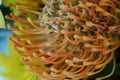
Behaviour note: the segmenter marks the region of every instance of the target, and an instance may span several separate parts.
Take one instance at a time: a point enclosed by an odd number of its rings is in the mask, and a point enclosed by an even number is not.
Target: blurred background
[[[20,57],[15,50],[14,51],[13,45],[9,40],[9,38],[12,34],[13,32],[10,30],[8,30],[7,25],[7,23],[9,23],[13,25],[15,24],[12,21],[8,20],[5,19],[5,15],[9,15],[13,10],[8,7],[8,5],[11,1],[12,3],[16,1],[14,0],[0,0],[0,80],[36,80],[36,75],[28,71],[27,67],[23,65],[20,61]]]
[[[15,24],[11,21],[5,19],[4,17],[5,15],[9,15],[12,11],[7,5],[4,4],[8,1],[6,0],[4,1],[0,0],[1,1],[0,4],[0,80],[33,80],[34,76],[35,78],[34,74],[33,74],[29,72],[28,71],[26,67],[20,62],[20,57],[15,50],[14,51],[13,45],[9,40],[8,38],[11,36],[12,32],[13,31],[8,30],[7,25],[7,23],[10,23],[14,25]],[[120,49],[119,47],[116,51],[115,55],[116,59],[117,65],[116,69],[113,75],[108,79],[106,80],[120,80]],[[91,77],[91,80],[94,80],[94,77],[99,76],[105,75],[109,73],[110,73],[110,72],[112,68],[112,63],[113,65],[112,61],[104,70],[104,71],[99,74],[95,76]],[[32,75],[31,77],[28,75]],[[19,79],[17,78],[19,75]],[[10,3],[11,0],[9,0]]]

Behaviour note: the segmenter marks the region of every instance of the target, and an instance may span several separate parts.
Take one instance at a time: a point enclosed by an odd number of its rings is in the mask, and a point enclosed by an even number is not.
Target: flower
[[[100,79],[104,79],[110,77],[113,73],[115,69],[116,64],[115,60],[114,55],[115,50],[120,46],[120,41],[117,35],[119,32],[120,26],[119,28],[120,22],[120,21],[118,17],[120,11],[118,7],[119,5],[119,0],[102,0],[98,1],[94,0],[53,0],[42,0],[44,1],[38,0],[27,0],[31,2],[30,3],[34,2],[38,3],[44,6],[37,7],[39,6],[32,6],[28,4],[23,4],[19,3],[15,6],[21,13],[22,17],[16,16],[15,14],[11,14],[11,16],[6,16],[7,19],[13,20],[20,23],[19,25],[13,26],[9,24],[8,23],[9,29],[10,29],[14,31],[14,33],[10,39],[14,44],[15,48],[22,57],[22,62],[27,65],[28,65],[29,69],[30,70],[35,73],[41,78],[48,80],[60,80],[71,79],[75,80],[82,79],[87,79],[88,77],[99,73],[113,60],[113,68],[110,74],[106,75],[107,76],[97,78],[98,80]],[[35,15],[32,17],[26,14],[31,14]]]
[[[1,44],[0,51],[0,80],[2,79],[3,80],[3,79],[7,80],[5,79],[12,80],[40,80],[42,79],[38,79],[38,78],[35,74],[30,72],[26,66],[20,62],[20,54],[19,56],[15,50],[14,51],[13,44],[11,44],[8,40],[8,38],[12,33],[13,32],[6,29],[0,29],[0,44]],[[4,0],[4,4],[6,8],[6,4],[7,6],[11,0]],[[2,27],[2,28],[6,26],[4,24],[4,26],[0,24],[0,28]],[[15,14],[19,15],[20,14],[16,11],[14,11],[15,13]],[[0,13],[1,19],[3,18],[2,13]],[[4,22],[0,20],[2,24]],[[6,12],[4,9],[5,12],[2,12],[6,14]],[[14,9],[13,7],[12,10],[14,10]],[[9,50],[7,49],[8,47],[9,49]],[[25,0],[24,2],[26,2]],[[15,24],[17,24],[16,22]],[[9,46],[8,44],[9,42]],[[19,79],[18,77],[19,75]]]
[[[9,47],[10,54],[5,54],[1,53],[0,56],[0,67],[3,68],[0,72],[0,75],[9,80],[38,80],[36,75],[28,71],[27,67],[23,64],[20,62],[20,57],[17,53],[12,46],[13,44],[10,43],[8,47]]]
[[[34,3],[30,3],[29,2],[28,0],[26,0],[22,1],[22,2],[20,1],[22,0],[3,0],[3,4],[6,6],[10,6],[8,5],[12,6],[11,9],[14,13],[14,14],[19,15],[21,13],[19,11],[15,9],[15,4],[19,5],[18,2],[21,2],[22,5],[22,3],[26,3],[25,4],[27,3],[29,3],[29,4],[30,5],[28,6],[33,5],[30,7],[35,6],[39,4],[32,2]],[[25,7],[24,4],[23,7]]]

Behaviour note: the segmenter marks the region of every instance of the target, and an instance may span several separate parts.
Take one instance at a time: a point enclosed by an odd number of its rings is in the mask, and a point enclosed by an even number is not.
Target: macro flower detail
[[[114,62],[113,67],[110,74],[100,77],[97,78],[98,80],[106,78],[111,76],[113,73],[115,69],[115,64],[116,66],[114,55],[115,50],[120,46],[120,41],[117,35],[120,31],[120,22],[119,17],[120,13],[119,4],[120,0],[98,0],[100,1],[92,0],[41,0],[43,1],[37,0],[27,0],[31,2],[30,3],[34,2],[35,4],[39,3],[39,7],[38,5],[32,6],[28,4],[20,3],[15,4],[17,5],[11,5],[15,7],[20,11],[21,15],[22,16],[16,16],[13,12],[10,16],[6,16],[7,19],[14,20],[14,21],[19,23],[19,25],[11,26],[13,25],[8,24],[9,28],[10,29],[14,31],[14,32],[10,40],[13,41],[14,45],[15,48],[22,57],[21,61],[29,67],[29,70],[37,74],[40,79],[42,78],[46,80],[62,80],[71,79],[73,80],[86,79],[93,75],[100,73],[107,65],[109,63],[112,61]],[[33,15],[32,17],[27,14],[29,14]]]
[[[9,50],[9,52],[11,53],[7,54],[0,53],[0,80],[40,80],[42,79],[38,79],[36,75],[33,73],[29,71],[28,70],[27,66],[25,66],[25,65],[21,63],[20,59],[20,55],[18,55],[16,51],[15,52],[13,45],[12,47],[11,41],[8,46]],[[19,79],[18,77],[19,75]]]

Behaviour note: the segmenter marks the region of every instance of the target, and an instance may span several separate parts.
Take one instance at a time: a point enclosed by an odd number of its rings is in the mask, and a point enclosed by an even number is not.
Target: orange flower
[[[118,16],[120,12],[118,8],[120,0],[102,0],[98,1],[94,0],[54,0],[47,2],[43,0],[43,2],[40,0],[34,0],[33,2],[40,3],[38,4],[43,5],[39,7],[33,6],[31,8],[31,6],[27,4],[20,4],[20,3],[16,5],[17,9],[21,12],[22,17],[19,17],[13,14],[10,15],[12,16],[6,16],[6,18],[16,21],[20,23],[20,25],[14,26],[13,26],[9,24],[9,29],[14,30],[14,34],[13,35],[10,39],[14,42],[15,49],[19,52],[19,54],[23,56],[22,58],[22,62],[27,65],[28,65],[31,71],[35,73],[41,78],[45,79],[46,80],[62,80],[71,79],[75,80],[82,79],[86,79],[90,76],[100,73],[107,65],[109,63],[113,60],[114,62],[112,72],[106,76],[96,79],[103,79],[111,76],[114,71],[115,67],[114,53],[116,49],[120,46],[120,42],[116,34],[117,33],[119,32],[119,27],[120,23]],[[25,14],[27,13],[34,14],[36,18],[32,18],[28,15]],[[30,1],[31,4],[33,0],[29,0]],[[25,5],[27,6],[27,8],[22,6],[26,6]]]

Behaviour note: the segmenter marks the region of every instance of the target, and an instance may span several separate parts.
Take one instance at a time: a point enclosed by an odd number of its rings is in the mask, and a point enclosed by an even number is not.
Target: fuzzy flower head
[[[22,17],[19,17],[13,14],[10,15],[12,16],[6,16],[7,19],[13,20],[20,23],[20,24],[16,26],[8,25],[10,29],[14,31],[14,32],[11,38],[10,37],[11,41],[13,41],[15,48],[22,57],[22,62],[28,66],[30,70],[38,75],[40,79],[42,78],[46,80],[62,80],[71,79],[75,80],[82,79],[86,79],[93,75],[100,73],[107,65],[109,63],[113,60],[114,61],[113,68],[111,73],[103,77],[96,79],[103,79],[111,76],[114,71],[115,67],[114,53],[116,49],[120,46],[120,42],[118,37],[117,35],[120,31],[120,26],[119,28],[120,22],[119,17],[120,11],[118,7],[120,1],[118,0],[98,0],[100,1],[92,0],[33,0],[27,0],[30,2],[26,4],[22,3],[23,4],[19,3],[18,4],[14,6],[16,7],[18,11],[20,11]],[[40,5],[38,6],[32,6],[28,4],[33,2],[37,3]],[[29,15],[27,15],[28,13],[34,15],[34,18]]]

